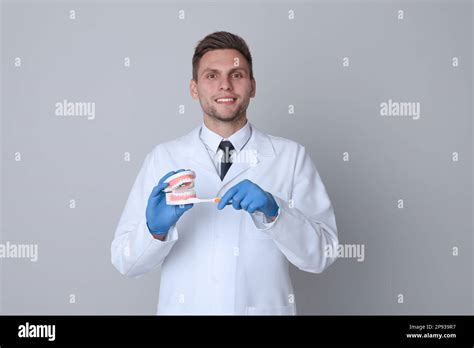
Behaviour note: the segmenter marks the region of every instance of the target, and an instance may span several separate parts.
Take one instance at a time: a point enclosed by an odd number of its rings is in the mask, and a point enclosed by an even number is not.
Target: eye
[[[213,79],[215,76],[215,74],[211,73],[207,75],[208,80],[209,79]]]
[[[234,73],[233,76],[235,78],[241,78],[242,76],[242,74],[240,73]]]

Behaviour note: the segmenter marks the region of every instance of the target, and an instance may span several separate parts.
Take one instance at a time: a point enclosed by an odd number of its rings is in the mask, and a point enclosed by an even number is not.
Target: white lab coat
[[[199,136],[199,126],[186,135],[175,140],[158,145],[147,155],[134,184],[119,222],[111,248],[111,259],[114,266],[125,276],[134,278],[139,277],[161,265],[161,278],[157,314],[269,314],[296,315],[295,299],[289,273],[289,261],[304,272],[319,273],[326,269],[336,258],[325,253],[326,247],[337,250],[338,238],[334,212],[330,200],[316,168],[303,146],[293,141],[264,134],[252,126],[252,136],[228,171],[223,182],[219,178],[215,166]],[[195,189],[199,198],[209,198],[223,195],[229,188],[247,178],[273,195],[279,206],[279,217],[272,223],[265,225],[262,214],[253,214],[228,206],[219,211],[214,203],[204,203],[194,204],[169,231],[165,241],[155,240],[147,229],[145,215],[148,198],[153,188],[167,172],[181,168],[194,170],[196,174]]]

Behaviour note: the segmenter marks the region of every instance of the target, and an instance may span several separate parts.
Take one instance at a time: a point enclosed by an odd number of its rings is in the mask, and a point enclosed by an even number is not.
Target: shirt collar
[[[203,121],[200,132],[200,136],[201,140],[206,146],[208,148],[214,152],[217,152],[218,147],[222,140],[227,140],[231,142],[235,149],[235,150],[239,151],[243,148],[250,138],[252,131],[250,123],[247,121],[245,125],[240,129],[236,132],[232,134],[229,138],[224,138],[207,128]]]

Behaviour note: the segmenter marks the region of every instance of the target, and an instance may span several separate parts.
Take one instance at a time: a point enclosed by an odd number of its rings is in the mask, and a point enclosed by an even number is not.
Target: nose
[[[232,85],[228,77],[223,77],[220,82],[219,90],[232,90]]]

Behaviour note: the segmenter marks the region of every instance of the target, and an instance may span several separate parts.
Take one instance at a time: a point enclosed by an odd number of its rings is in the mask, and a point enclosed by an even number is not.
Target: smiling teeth
[[[227,102],[234,101],[234,98],[227,98],[223,99],[217,99],[217,102]]]

